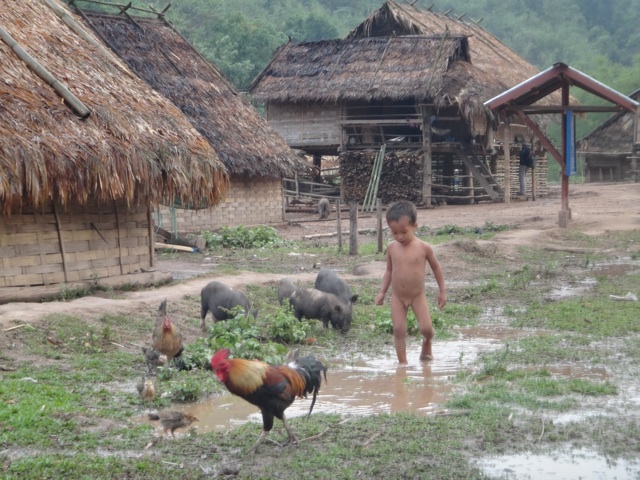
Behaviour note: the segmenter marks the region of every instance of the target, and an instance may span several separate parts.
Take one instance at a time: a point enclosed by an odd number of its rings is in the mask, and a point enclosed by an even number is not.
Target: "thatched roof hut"
[[[161,15],[156,18],[147,18],[92,12],[82,9],[83,15],[87,22],[134,72],[181,109],[198,131],[207,138],[224,163],[230,174],[276,178],[293,174],[305,166],[300,159],[251,104],[236,90],[216,67],[204,59],[192,45]]]
[[[382,37],[320,41],[299,43],[290,42],[280,47],[269,64],[252,83],[251,92],[257,101],[293,102],[312,101],[327,103],[336,103],[344,101],[365,101],[423,99],[435,97],[444,98],[461,81],[450,74],[449,69],[455,62],[469,62],[469,51],[468,38],[461,36],[433,36],[416,35],[399,37]],[[458,74],[468,77],[463,68]]]
[[[10,8],[3,9],[0,30],[0,207],[3,219],[0,223],[0,302],[24,298],[29,286],[41,286],[32,296],[37,299],[48,294],[40,288],[90,281],[92,285],[107,278],[128,277],[121,282],[132,283],[130,273],[139,273],[153,265],[153,232],[150,206],[173,201],[208,206],[218,204],[225,192],[228,180],[224,166],[211,146],[172,103],[157,93],[114,57],[55,0],[12,2]]]
[[[578,150],[585,160],[586,176],[589,181],[608,180],[624,180],[633,168],[632,157],[634,153],[634,128],[637,128],[634,114],[625,110],[615,114],[577,142]],[[629,95],[633,100],[640,101],[640,88]],[[635,151],[636,156],[640,152]]]
[[[155,203],[176,200],[213,205],[220,201],[226,187],[226,175],[216,153],[173,104],[155,92],[146,84],[109,58],[99,53],[95,47],[72,31],[44,2],[17,2],[3,12],[2,27],[8,36],[0,45],[0,70],[3,80],[0,85],[0,208],[5,216],[25,205],[39,207],[54,199],[62,205],[85,203],[91,195],[102,201],[123,200],[128,204],[148,201]],[[36,75],[16,53],[20,47],[34,58],[47,71],[66,85],[90,111],[88,118],[80,119],[48,84]],[[10,37],[18,44],[12,49],[7,42]]]
[[[469,120],[478,115],[490,115],[483,102],[536,74],[539,70],[474,22],[457,19],[409,4],[401,4],[388,0],[357,27],[344,40],[282,45],[271,62],[253,82],[250,91],[257,100],[279,102],[328,102],[413,98],[433,101],[437,108],[457,104],[461,114]]]

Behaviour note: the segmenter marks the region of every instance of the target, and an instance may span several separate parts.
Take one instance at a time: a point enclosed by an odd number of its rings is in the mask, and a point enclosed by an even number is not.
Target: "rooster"
[[[296,443],[297,439],[287,423],[284,412],[293,402],[296,397],[306,398],[308,393],[314,393],[307,419],[311,413],[320,387],[323,373],[326,381],[326,374],[327,368],[313,356],[306,356],[299,359],[297,350],[289,354],[286,365],[273,366],[257,360],[229,359],[230,351],[226,349],[221,349],[212,356],[211,367],[219,379],[231,393],[241,397],[261,410],[263,422],[263,430],[258,440],[250,451],[254,453],[272,429],[275,417],[281,419],[289,437],[289,444]]]
[[[160,305],[154,330],[152,336],[152,342],[153,348],[166,356],[167,362],[171,362],[175,358],[180,356],[184,349],[180,332],[174,327],[167,313],[166,302],[166,298]]]

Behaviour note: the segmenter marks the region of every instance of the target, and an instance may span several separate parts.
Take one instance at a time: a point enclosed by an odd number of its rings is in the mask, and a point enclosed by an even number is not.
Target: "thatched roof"
[[[634,134],[634,114],[626,110],[616,113],[592,131],[578,141],[578,149],[583,152],[588,153],[610,153],[631,154],[633,148]],[[640,101],[640,88],[627,96],[637,101]]]
[[[537,69],[504,44],[473,22],[452,19],[445,15],[406,4],[401,5],[388,0],[338,44],[343,49],[351,52],[352,65],[331,50],[332,42],[317,42],[296,45],[286,44],[276,54],[273,60],[254,81],[250,91],[257,100],[298,102],[387,99],[412,97],[432,101],[438,106],[457,104],[463,115],[470,119],[476,114],[488,112],[482,103],[537,73]],[[421,73],[426,76],[414,80],[412,92],[408,81],[401,89],[394,88],[393,68],[410,71],[415,76]],[[387,42],[406,54],[395,59],[387,65],[387,54],[382,55]],[[381,88],[373,95],[367,85],[373,70],[377,71],[376,80],[387,88]],[[319,54],[326,54],[329,58],[325,65],[326,73],[321,70],[322,60],[315,57]],[[329,97],[322,93],[324,88],[334,86]],[[428,63],[437,58],[437,69],[432,69]],[[428,40],[429,38],[445,38],[445,42]],[[438,57],[442,45],[446,45],[442,57]],[[365,50],[370,47],[374,49],[370,56]],[[364,58],[358,65],[357,54]],[[341,83],[336,82],[333,76],[339,76]],[[333,84],[324,85],[328,77]],[[287,61],[293,64],[292,69],[286,66]],[[372,66],[365,66],[366,61],[372,62]],[[465,53],[451,56],[453,52]],[[309,86],[306,90],[298,87]],[[317,69],[316,78],[312,76]]]
[[[181,109],[198,131],[208,139],[230,173],[238,175],[277,177],[293,174],[304,167],[304,163],[250,103],[232,87],[226,78],[194,49],[163,16],[158,19],[105,14],[83,10],[90,26],[101,35],[116,53],[134,72]]]
[[[84,204],[91,195],[105,201],[124,199],[128,202],[148,200],[155,203],[177,199],[183,202],[213,205],[219,202],[226,189],[227,176],[214,150],[173,104],[156,93],[124,67],[120,67],[73,31],[42,1],[19,1],[2,10],[2,25],[4,41],[0,40],[0,184],[0,208],[5,215],[23,205],[40,206],[53,199],[60,202]],[[91,112],[83,121],[62,100],[55,90],[33,72],[7,42],[10,37],[74,94]]]
[[[300,43],[287,43],[280,48],[267,68],[254,80],[251,91],[256,99],[280,102],[316,101],[333,103],[343,101],[420,98],[433,97],[448,86],[448,72],[450,65],[459,60],[465,62],[468,57],[468,45],[466,37],[454,37],[409,36],[405,37],[382,37],[351,40],[330,40]],[[416,62],[417,57],[423,61]]]

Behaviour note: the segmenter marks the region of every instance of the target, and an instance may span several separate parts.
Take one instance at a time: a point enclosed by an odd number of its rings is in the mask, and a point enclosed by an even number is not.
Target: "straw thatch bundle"
[[[0,208],[5,216],[22,205],[41,206],[52,200],[64,205],[72,203],[83,204],[92,196],[101,201],[124,200],[128,203],[149,201],[155,204],[177,200],[211,206],[219,202],[226,188],[227,178],[224,167],[209,144],[190,124],[177,108],[133,75],[127,75],[110,59],[73,31],[43,2],[36,0],[21,0],[2,10],[2,29],[45,69],[61,82],[89,109],[90,115],[83,121],[64,103],[54,89],[33,73],[6,42],[0,41],[0,192]]]
[[[277,178],[295,173],[305,168],[302,161],[249,102],[238,93],[218,70],[201,56],[187,40],[183,38],[163,16],[158,19],[144,18],[91,12],[82,10],[91,28],[100,34],[117,54],[133,71],[180,108],[199,132],[207,138],[218,154],[231,174]]]
[[[368,101],[384,99],[399,100],[410,98],[431,98],[445,87],[446,80],[445,76],[450,64],[458,60],[467,60],[468,46],[466,37],[407,36],[403,37],[382,37],[347,40],[333,40],[299,43],[288,43],[280,47],[271,62],[252,83],[251,92],[257,100],[283,102],[314,101],[332,103],[343,101]]]

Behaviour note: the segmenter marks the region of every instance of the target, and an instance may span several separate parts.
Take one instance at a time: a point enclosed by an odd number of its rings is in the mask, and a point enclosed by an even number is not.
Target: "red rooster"
[[[263,431],[256,443],[250,451],[254,453],[273,427],[274,417],[281,419],[289,437],[289,445],[298,441],[286,421],[284,412],[293,402],[296,397],[306,398],[308,393],[313,393],[313,397],[307,418],[311,414],[321,383],[323,373],[326,379],[327,368],[313,356],[306,356],[299,359],[297,350],[289,354],[286,365],[273,366],[257,360],[229,359],[230,351],[226,349],[221,349],[212,356],[211,366],[218,378],[227,388],[231,393],[243,398],[261,410],[263,421]]]

